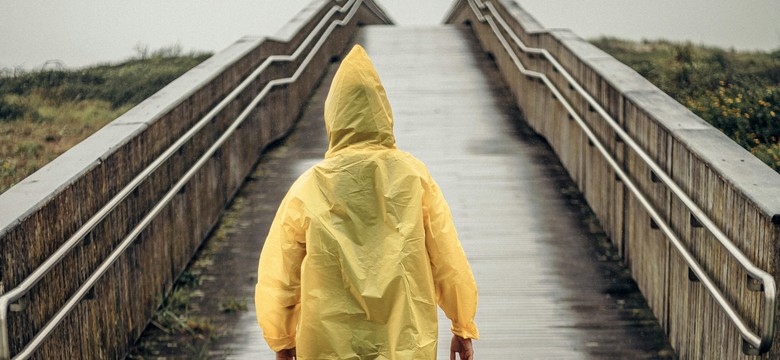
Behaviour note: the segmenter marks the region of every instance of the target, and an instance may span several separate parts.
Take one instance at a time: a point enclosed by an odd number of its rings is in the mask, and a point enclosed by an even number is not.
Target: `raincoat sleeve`
[[[263,336],[271,349],[276,352],[295,347],[296,332],[300,307],[300,298],[301,264],[306,254],[305,243],[305,229],[303,221],[303,205],[299,200],[292,198],[289,193],[282,203],[274,219],[260,256],[258,271],[258,280],[255,293],[255,301],[257,320],[263,332]]]
[[[479,334],[474,321],[478,298],[476,283],[464,252],[458,239],[449,208],[437,184],[428,176],[427,184],[423,200],[424,222],[426,237],[426,246],[430,259],[437,301],[440,306],[452,323],[452,333],[464,338],[479,339]]]

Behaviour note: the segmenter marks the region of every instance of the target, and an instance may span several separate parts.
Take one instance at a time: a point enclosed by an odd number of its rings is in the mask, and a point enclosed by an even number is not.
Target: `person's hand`
[[[456,353],[459,353],[460,360],[473,360],[473,355],[474,353],[471,339],[462,338],[456,335],[453,335],[450,348],[450,360],[456,360]]]
[[[295,360],[296,356],[296,352],[295,348],[291,348],[293,349],[285,349],[280,351],[276,353],[276,360]]]

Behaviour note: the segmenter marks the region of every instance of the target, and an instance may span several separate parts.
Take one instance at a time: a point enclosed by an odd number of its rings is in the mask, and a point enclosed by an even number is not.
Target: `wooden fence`
[[[315,0],[273,38],[245,37],[196,67],[0,196],[0,294],[14,289],[141,172],[218,104],[270,56],[292,54],[333,7],[350,4],[354,1]],[[37,359],[60,359],[122,358],[146,325],[177,277],[187,264],[266,147],[289,130],[334,57],[342,55],[359,25],[389,23],[389,18],[370,0],[356,2],[359,7],[348,24],[336,27],[294,83],[276,87],[262,100],[236,132],[227,140],[118,259],[32,356]],[[199,131],[123,200],[71,251],[21,299],[10,306],[8,331],[11,356],[22,350],[128,234],[225,131],[264,86],[274,79],[291,77],[316,42],[317,37],[302,49],[304,54],[293,61],[274,62]],[[336,12],[332,20],[345,18],[347,12]]]
[[[547,140],[601,222],[681,358],[692,359],[730,359],[757,358],[744,354],[739,332],[707,290],[689,274],[689,267],[634,195],[630,192],[545,83],[520,71],[490,24],[475,13],[484,13],[497,21],[488,10],[491,5],[523,44],[548,51],[575,80],[703,211],[724,234],[759,268],[778,278],[778,248],[780,233],[780,176],[730,139],[685,108],[631,69],[568,30],[547,30],[512,0],[478,1],[456,1],[447,19],[452,24],[469,24],[485,51],[493,55],[527,122]],[[680,200],[618,135],[550,62],[538,53],[517,51],[516,44],[510,44],[522,64],[530,70],[544,74],[594,133],[620,167],[637,186],[753,331],[758,331],[764,304],[764,292],[748,291],[746,272]],[[759,358],[780,358],[778,334],[775,330],[774,345]]]

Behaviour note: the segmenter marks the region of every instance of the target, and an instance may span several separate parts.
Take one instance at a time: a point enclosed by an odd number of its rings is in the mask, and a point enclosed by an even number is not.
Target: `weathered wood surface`
[[[493,63],[483,54],[471,33],[455,27],[407,28],[372,26],[362,29],[357,39],[367,50],[381,76],[393,108],[395,132],[399,148],[408,151],[425,162],[447,198],[480,291],[477,321],[483,339],[475,342],[477,359],[660,359],[674,357],[662,331],[596,221],[548,145],[525,125]],[[329,77],[314,95],[295,131],[284,143],[262,158],[251,180],[241,192],[241,211],[234,218],[229,238],[220,242],[217,252],[209,255],[213,262],[200,289],[205,295],[191,307],[199,310],[196,316],[206,316],[231,333],[215,342],[209,356],[233,359],[274,359],[261,337],[252,305],[258,254],[280,201],[294,180],[311,165],[321,159],[328,145],[321,110],[330,83]],[[248,312],[215,315],[221,298],[250,299]],[[448,359],[449,321],[440,316],[439,359]]]
[[[292,54],[333,5],[345,2],[315,0],[278,34],[278,39],[247,37],[207,60],[49,164],[0,196],[0,293],[12,289],[51,254],[88,219],[143,169],[231,91],[271,54]],[[277,88],[252,113],[242,127],[195,176],[98,283],[90,297],[79,304],[34,356],[40,359],[120,358],[140,333],[174,280],[186,265],[256,161],[262,148],[281,136],[289,129],[309,95],[318,83],[334,54],[340,54],[360,23],[382,23],[385,19],[366,8],[367,1],[348,26],[338,27],[295,84]],[[92,231],[90,235],[32,290],[24,301],[28,306],[23,311],[10,313],[11,351],[17,353],[75,291],[121,240],[221,134],[269,80],[290,77],[304,58],[272,65],[235,100],[126,199]]]
[[[547,49],[577,81],[671,177],[745,254],[757,266],[778,278],[778,241],[780,237],[780,176],[720,132],[693,114],[629,68],[568,30],[546,30],[512,0],[491,1],[519,38],[529,46]],[[659,230],[651,228],[649,215],[620,182],[574,123],[544,85],[520,75],[488,25],[479,23],[465,0],[455,5],[447,21],[454,23],[469,22],[485,50],[493,54],[518,103],[532,127],[547,139],[601,221],[681,357],[686,358],[749,358],[742,354],[740,337],[735,327],[701,284],[688,280],[688,267]],[[746,273],[707,230],[691,226],[689,210],[663,184],[653,181],[649,168],[636,154],[616,138],[614,132],[546,61],[537,56],[519,55],[520,59],[528,68],[543,73],[551,80],[588,124],[622,167],[696,257],[725,295],[755,330],[763,305],[762,294],[746,290]],[[763,358],[780,358],[780,334],[775,332],[775,346]]]

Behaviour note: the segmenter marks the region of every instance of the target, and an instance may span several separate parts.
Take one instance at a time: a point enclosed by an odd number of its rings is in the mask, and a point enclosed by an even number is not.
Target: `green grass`
[[[211,54],[194,54],[184,55],[176,46],[152,52],[139,50],[139,57],[117,64],[105,64],[77,70],[45,70],[12,74],[7,70],[0,73],[0,194],[6,190],[151,95],[207,58]]]
[[[739,52],[704,46],[695,46],[690,43],[679,43],[661,40],[636,42],[612,38],[600,38],[590,42],[632,68],[702,118],[720,130],[775,170],[780,172],[780,49],[773,52]]]
[[[240,299],[232,297],[228,297],[220,301],[218,305],[218,309],[222,312],[227,313],[232,313],[242,311],[248,311],[247,299],[243,298]]]
[[[131,350],[128,359],[180,358],[184,357],[190,359],[215,358],[210,352],[215,341],[229,333],[230,329],[226,325],[224,316],[248,310],[250,300],[241,296],[237,297],[222,293],[221,285],[214,280],[213,273],[220,266],[215,258],[219,252],[230,246],[229,237],[242,226],[238,219],[247,204],[245,198],[238,195],[220,218],[219,222],[209,237],[177,280],[169,293],[161,300],[162,304],[154,314],[150,326],[146,328]],[[230,352],[224,352],[219,356],[228,357]]]

